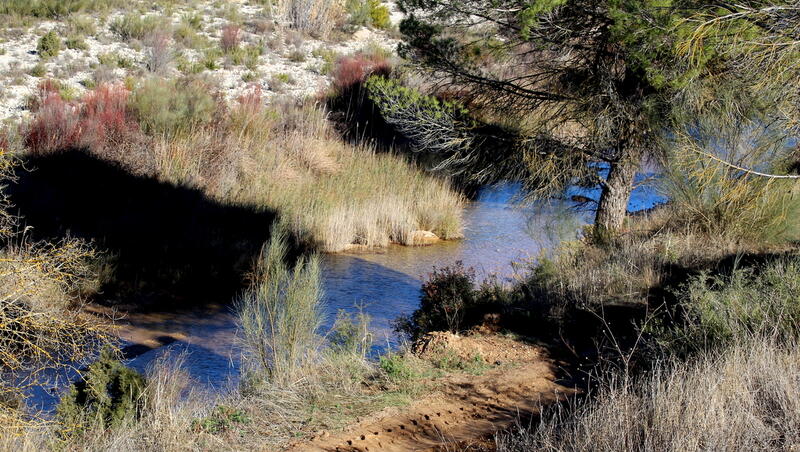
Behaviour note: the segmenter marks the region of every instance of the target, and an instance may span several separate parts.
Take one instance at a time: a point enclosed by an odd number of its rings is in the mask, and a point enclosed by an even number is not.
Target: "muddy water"
[[[512,199],[518,191],[516,186],[507,185],[484,189],[475,202],[470,203],[464,213],[465,227],[463,240],[443,243],[427,247],[393,247],[377,254],[329,255],[324,257],[324,276],[326,327],[331,324],[338,310],[352,311],[360,309],[370,315],[377,342],[383,346],[391,346],[397,342],[391,331],[391,321],[399,315],[411,313],[418,306],[420,282],[435,266],[449,265],[461,260],[465,266],[474,267],[479,278],[494,275],[502,280],[510,280],[544,249],[565,238],[574,238],[580,226],[588,220],[587,215],[576,215],[566,222],[552,209],[522,209],[515,207]],[[142,353],[130,362],[131,367],[143,369],[156,357],[168,350],[185,351],[188,370],[200,384],[218,388],[235,382],[239,367],[235,321],[223,299],[222,304],[205,306],[182,312],[154,313],[130,315],[122,321],[121,336],[132,344],[138,344]],[[651,190],[640,188],[635,194],[630,207],[645,208],[658,200]],[[556,224],[560,225],[557,231],[550,227]]]

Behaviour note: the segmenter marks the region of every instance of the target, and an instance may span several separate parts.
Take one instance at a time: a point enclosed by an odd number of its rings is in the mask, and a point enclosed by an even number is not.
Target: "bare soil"
[[[448,349],[465,358],[479,354],[486,362],[497,366],[479,376],[464,373],[452,374],[443,377],[437,390],[406,407],[386,409],[356,423],[338,433],[322,432],[310,441],[292,445],[290,451],[328,451],[332,452],[473,450],[491,450],[493,442],[487,439],[495,432],[508,428],[515,422],[537,413],[542,406],[561,399],[575,391],[556,383],[555,364],[542,348],[498,335],[455,336],[449,333],[435,333],[413,347],[415,352],[423,358],[435,350]]]

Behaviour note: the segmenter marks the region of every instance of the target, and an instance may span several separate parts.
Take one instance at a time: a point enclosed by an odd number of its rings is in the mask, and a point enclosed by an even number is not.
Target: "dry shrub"
[[[239,46],[241,42],[241,30],[238,26],[234,25],[227,25],[222,29],[222,33],[220,43],[222,50],[226,53],[230,53],[236,50]]]
[[[23,400],[23,392],[33,387],[46,384],[50,379],[64,377],[64,372],[78,369],[95,355],[99,345],[112,342],[108,328],[103,323],[80,313],[80,299],[75,297],[85,288],[86,283],[92,276],[88,262],[93,256],[91,249],[76,241],[67,241],[56,245],[46,244],[34,244],[4,250],[0,264],[3,291],[0,307],[0,373],[3,377],[0,386],[0,400]]]
[[[31,243],[16,235],[16,218],[8,213],[9,205],[7,196],[0,188],[0,233],[7,244],[0,252],[0,438],[10,431],[20,432],[30,420],[29,416],[20,414],[24,408],[27,391],[66,376],[80,368],[93,358],[100,346],[113,343],[108,324],[99,319],[81,314],[82,295],[97,290],[96,278],[90,265],[95,256],[93,250],[81,241],[65,240],[59,243]],[[3,152],[0,156],[0,180],[11,180],[15,162]]]
[[[637,379],[616,376],[599,389],[593,399],[558,409],[530,428],[498,436],[498,450],[503,452],[539,450],[562,451],[702,451],[710,450],[753,451],[791,450],[800,443],[800,395],[796,389],[800,381],[800,355],[796,344],[778,345],[769,340],[751,339],[722,352],[706,354],[688,363],[669,362],[660,364],[649,374]]]
[[[747,174],[694,151],[709,152],[696,143],[690,142],[675,151],[664,181],[665,188],[674,207],[671,228],[681,230],[688,230],[714,237],[743,242],[762,242],[778,243],[800,238],[800,183],[790,179],[777,179]]]
[[[343,1],[339,0],[279,0],[276,5],[276,9],[282,20],[288,23],[290,27],[321,38],[326,38],[333,29],[342,21],[345,11]]]
[[[144,40],[146,61],[146,66],[149,71],[155,73],[162,73],[167,70],[174,57],[172,45],[172,34],[161,31],[154,31],[146,36]]]
[[[387,76],[391,71],[391,65],[387,57],[378,52],[366,53],[360,52],[353,55],[342,57],[337,61],[332,74],[333,79],[332,84],[334,91],[339,94],[343,94],[364,83],[369,76],[374,75],[380,75]]]

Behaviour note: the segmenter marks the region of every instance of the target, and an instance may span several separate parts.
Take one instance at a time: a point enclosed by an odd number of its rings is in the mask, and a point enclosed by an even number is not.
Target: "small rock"
[[[411,233],[411,239],[410,241],[412,245],[428,245],[439,242],[441,240],[437,235],[430,231],[420,230],[416,230]]]

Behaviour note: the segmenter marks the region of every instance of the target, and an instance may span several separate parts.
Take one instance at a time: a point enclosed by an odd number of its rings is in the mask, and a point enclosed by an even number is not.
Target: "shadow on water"
[[[229,299],[242,287],[244,276],[267,238],[276,213],[226,205],[208,199],[200,190],[178,187],[152,179],[133,175],[115,165],[98,159],[80,151],[68,152],[27,159],[17,172],[17,179],[8,189],[13,204],[22,218],[22,227],[32,227],[27,233],[35,239],[55,240],[71,236],[91,241],[111,256],[114,276],[103,284],[104,298],[156,308],[205,300]]]

